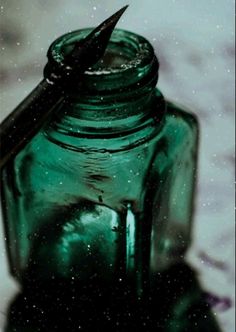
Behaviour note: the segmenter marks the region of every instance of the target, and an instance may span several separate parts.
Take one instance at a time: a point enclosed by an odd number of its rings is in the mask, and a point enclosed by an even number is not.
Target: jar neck
[[[130,101],[127,103],[119,105],[112,109],[106,103],[103,105],[99,104],[96,109],[89,103],[84,104],[72,102],[68,99],[50,122],[44,129],[44,133],[49,140],[58,145],[64,148],[78,152],[89,153],[106,152],[110,153],[124,151],[136,147],[149,141],[158,135],[164,124],[164,114],[166,107],[164,98],[158,90],[155,90],[149,97],[145,96],[143,104],[141,100],[135,101]],[[114,119],[114,112],[116,112],[116,116]]]
[[[76,78],[76,76],[68,87],[67,85],[66,97],[57,111],[55,116],[50,125],[50,131],[54,130],[61,133],[75,135],[103,135],[107,136],[130,132],[138,130],[149,122],[153,120],[161,117],[162,113],[155,105],[162,105],[159,108],[163,108],[163,98],[155,89],[158,77],[158,61],[155,55],[152,47],[148,41],[142,37],[126,31],[116,29],[112,35],[106,51],[102,59],[95,65],[84,73],[82,77]],[[48,55],[49,61],[45,69],[45,77],[49,76],[53,72],[59,72],[63,62],[66,53],[68,53],[76,41],[81,39],[89,33],[90,29],[76,31],[61,37],[53,43],[49,50]]]
[[[88,135],[101,134],[107,135],[126,132],[136,130],[150,119],[161,115],[161,110],[158,113],[157,104],[163,104],[163,99],[160,93],[157,93],[154,88],[153,90],[146,93],[134,95],[124,94],[106,96],[102,95],[94,97],[82,95],[83,96],[68,96],[64,101],[57,113],[58,115],[54,122],[54,126],[61,130],[71,132],[75,132]]]

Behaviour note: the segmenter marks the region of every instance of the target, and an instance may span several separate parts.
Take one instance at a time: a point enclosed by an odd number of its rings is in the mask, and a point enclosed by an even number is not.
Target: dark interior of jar
[[[92,69],[97,71],[107,69],[112,70],[110,69],[115,69],[122,68],[122,66],[127,65],[137,56],[138,51],[137,47],[133,42],[127,41],[120,41],[116,40],[116,41],[111,40],[108,45],[106,50],[103,56],[92,68]],[[67,41],[64,44],[61,48],[61,50],[63,57],[72,51],[76,42],[78,40],[78,36],[76,36],[71,38]]]
[[[93,68],[98,69],[111,68],[115,68],[120,67],[125,64],[129,63],[131,59],[130,58],[130,54],[126,54],[128,53],[124,51],[126,50],[119,51],[119,49],[117,49],[117,45],[113,43],[110,43],[110,44],[105,52],[103,56],[97,63]]]

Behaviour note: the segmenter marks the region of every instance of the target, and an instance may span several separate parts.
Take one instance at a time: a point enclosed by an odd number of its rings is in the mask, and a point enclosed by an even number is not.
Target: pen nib
[[[80,70],[83,67],[84,70],[93,65],[102,57],[105,51],[112,33],[118,21],[126,9],[127,9],[128,5],[126,5],[103,22],[93,30],[83,39],[75,43],[72,51],[66,58],[66,64],[73,66],[75,64],[79,64]]]

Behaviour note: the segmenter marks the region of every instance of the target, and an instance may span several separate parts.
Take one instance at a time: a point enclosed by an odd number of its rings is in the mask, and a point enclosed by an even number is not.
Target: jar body
[[[74,280],[85,283],[95,279],[110,285],[124,281],[134,286],[136,292],[140,293],[156,274],[182,258],[190,242],[196,163],[198,127],[195,117],[167,102],[166,110],[161,129],[157,131],[152,121],[152,134],[138,141],[139,131],[124,135],[105,137],[88,137],[71,135],[72,140],[78,142],[77,148],[56,139],[49,122],[2,172],[2,199],[9,258],[12,274],[19,280]],[[66,136],[69,141],[71,137],[67,132]],[[146,131],[149,125],[141,129]]]

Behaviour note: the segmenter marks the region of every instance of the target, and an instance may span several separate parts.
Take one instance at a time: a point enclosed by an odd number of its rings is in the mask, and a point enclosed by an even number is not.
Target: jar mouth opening
[[[70,88],[71,94],[78,91],[83,91],[83,95],[110,94],[116,91],[121,91],[126,92],[135,90],[139,94],[140,89],[144,87],[152,89],[156,86],[158,75],[159,64],[152,45],[143,37],[128,31],[120,29],[115,29],[112,34],[105,53],[98,63],[86,70],[83,74],[82,79],[75,80]],[[51,72],[58,73],[62,67],[66,65],[65,60],[66,55],[74,47],[74,43],[84,38],[91,32],[92,28],[87,28],[68,33],[58,38],[50,47],[48,51],[48,63],[45,69],[45,77]]]
[[[137,69],[140,70],[151,63],[155,54],[152,45],[144,38],[138,35],[128,31],[120,29],[115,29],[112,34],[106,50],[102,58],[93,66],[85,71],[85,75],[99,76],[104,75],[104,76],[121,73]],[[51,62],[55,65],[57,64],[60,68],[64,63],[65,55],[69,53],[73,48],[76,42],[86,37],[93,29],[91,28],[87,28],[85,29],[77,30],[66,34],[56,39],[50,47],[48,53],[49,62]]]

